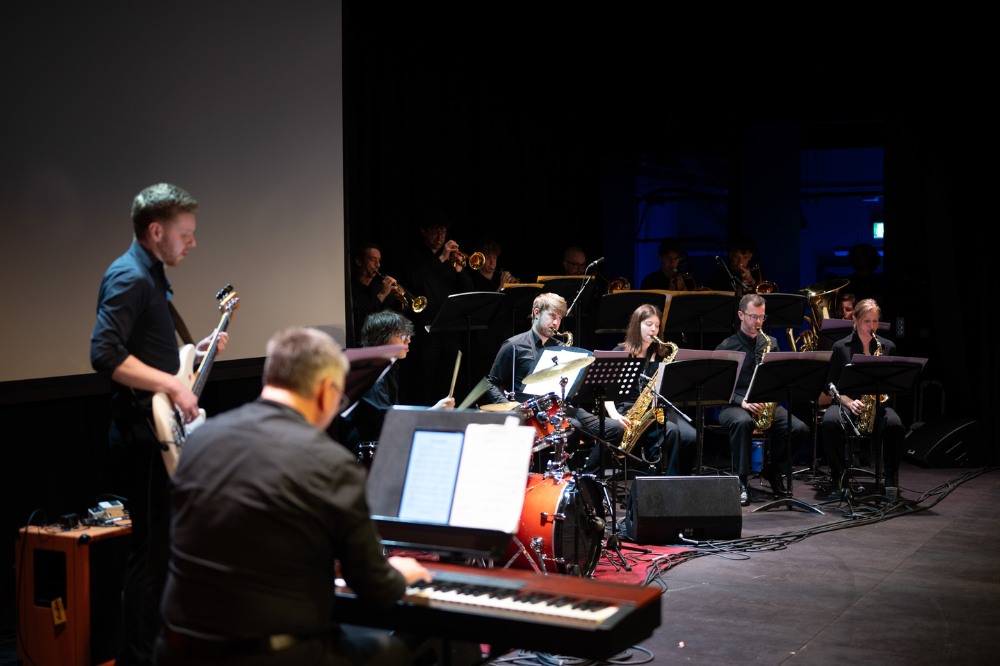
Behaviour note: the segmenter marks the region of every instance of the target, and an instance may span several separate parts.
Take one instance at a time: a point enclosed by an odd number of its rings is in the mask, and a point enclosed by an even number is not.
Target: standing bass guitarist
[[[177,374],[180,363],[175,321],[170,303],[173,294],[163,266],[177,267],[195,246],[197,200],[173,184],[161,183],[147,187],[134,198],[131,209],[134,237],[129,249],[108,266],[99,289],[95,326],[91,338],[91,364],[95,371],[111,380],[111,422],[108,439],[114,465],[114,491],[125,498],[132,522],[131,549],[125,575],[123,595],[123,645],[115,663],[121,666],[151,662],[152,648],[159,626],[159,605],[168,554],[168,477],[151,419],[152,395],[165,392],[188,423],[199,415],[198,397]],[[214,340],[216,351],[224,350],[229,336],[223,332],[203,339],[196,347],[204,352]]]

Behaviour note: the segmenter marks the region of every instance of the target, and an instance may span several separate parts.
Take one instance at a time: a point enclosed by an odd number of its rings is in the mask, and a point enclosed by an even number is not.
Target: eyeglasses
[[[765,314],[756,315],[745,312],[741,313],[745,316],[743,317],[753,321],[757,321],[762,322],[766,320],[767,315]]]

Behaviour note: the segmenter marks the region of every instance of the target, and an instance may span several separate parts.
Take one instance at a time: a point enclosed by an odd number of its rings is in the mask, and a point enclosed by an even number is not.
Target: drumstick
[[[456,359],[451,386],[448,396],[450,398],[454,398],[454,392],[457,379],[459,371],[462,354],[461,350],[458,349]]]

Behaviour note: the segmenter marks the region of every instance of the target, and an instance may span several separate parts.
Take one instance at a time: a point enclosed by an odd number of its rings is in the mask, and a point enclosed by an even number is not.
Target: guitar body
[[[154,394],[152,402],[152,417],[156,436],[161,445],[163,460],[168,475],[172,476],[177,466],[184,444],[191,433],[206,420],[206,412],[199,408],[199,414],[192,422],[185,424],[181,415],[167,394],[161,392]],[[206,351],[201,366],[195,371],[195,364],[198,354],[194,344],[186,344],[180,350],[180,368],[175,376],[199,398],[216,354],[219,334],[225,331],[233,313],[239,304],[239,298],[231,285],[227,285],[215,295],[220,302],[219,309],[224,313],[214,333]]]
[[[205,410],[199,410],[199,415],[194,421],[185,425],[176,408],[166,393],[155,393],[152,401],[153,421],[155,426],[157,439],[160,441],[164,464],[169,476],[174,474],[184,443],[192,431],[206,419]],[[197,356],[196,347],[189,343],[180,349],[180,367],[175,376],[189,388],[194,388],[196,376],[194,366]]]

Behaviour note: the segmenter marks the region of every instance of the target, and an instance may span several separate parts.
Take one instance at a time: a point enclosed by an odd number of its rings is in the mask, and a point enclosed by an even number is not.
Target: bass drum
[[[594,475],[553,477],[540,474],[529,474],[518,530],[508,549],[508,566],[589,577],[594,571],[601,555],[605,523],[604,495],[601,485]]]

